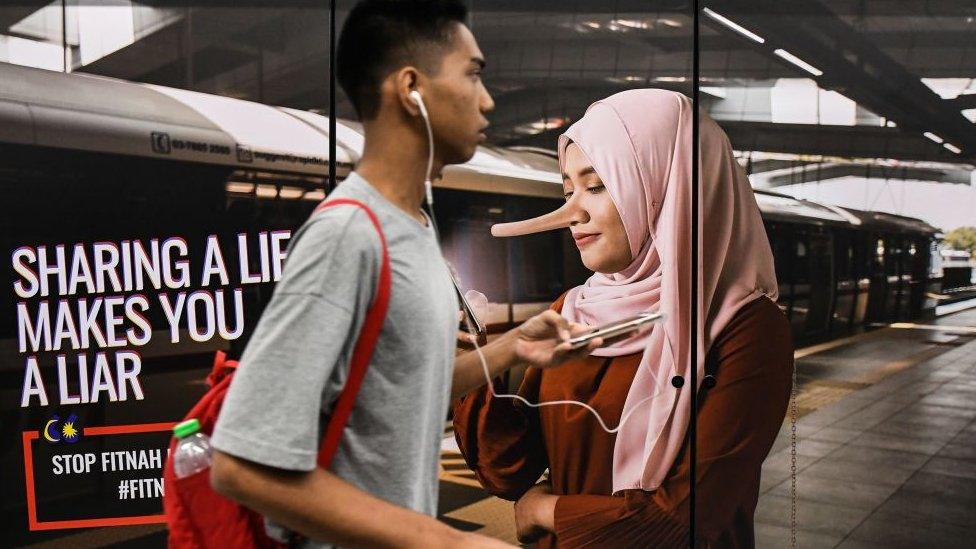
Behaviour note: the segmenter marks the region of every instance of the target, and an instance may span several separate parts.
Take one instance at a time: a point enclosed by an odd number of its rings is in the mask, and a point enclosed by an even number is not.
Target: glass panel
[[[215,8],[203,6],[156,7],[128,3],[55,2],[45,7],[43,2],[31,7],[0,7],[0,185],[3,189],[0,242],[8,285],[0,295],[0,367],[5,421],[0,425],[3,523],[0,546],[22,546],[48,542],[59,546],[90,547],[134,543],[142,547],[166,546],[161,477],[173,423],[182,419],[204,392],[217,350],[238,358],[278,280],[291,234],[325,195],[328,159],[327,118],[303,109],[327,113],[328,10],[320,8]],[[340,173],[348,170],[352,159],[344,158]]]
[[[942,232],[974,224],[972,209],[976,196],[972,181],[976,144],[973,73],[976,62],[965,49],[976,37],[971,5],[944,3],[922,11],[898,2],[759,2],[708,0],[701,11],[700,85],[704,107],[726,132],[741,166],[747,171],[772,245],[780,302],[792,327],[796,370],[793,404],[786,403],[789,386],[776,386],[776,376],[788,377],[788,368],[771,372],[768,361],[757,359],[753,379],[763,379],[764,414],[745,414],[730,403],[729,415],[772,419],[780,434],[757,454],[763,461],[754,528],[757,547],[877,545],[925,545],[934,531],[944,545],[966,545],[969,525],[961,519],[971,500],[943,493],[958,480],[950,469],[931,465],[961,458],[957,450],[973,443],[968,420],[950,419],[949,414],[975,411],[966,373],[973,367],[971,339],[960,335],[976,328],[968,301],[976,295],[969,286],[971,246]],[[960,279],[952,282],[942,260],[957,254]],[[771,328],[756,336],[756,348],[768,348],[776,343]],[[744,427],[753,439],[763,438],[760,419]],[[727,497],[706,501],[701,494],[703,508],[721,509]]]
[[[634,1],[514,2],[490,0],[471,0],[470,27],[488,63],[481,77],[495,104],[488,117],[487,141],[470,163],[486,166],[490,160],[496,171],[486,184],[484,177],[448,178],[434,184],[435,206],[445,255],[457,270],[464,287],[484,292],[490,304],[490,339],[544,309],[593,275],[593,262],[588,266],[569,230],[564,229],[510,238],[491,238],[487,231],[493,224],[523,220],[556,210],[566,203],[557,156],[557,138],[581,119],[589,105],[623,91],[650,87],[691,94],[692,28],[690,3]],[[546,466],[519,473],[527,477],[505,497],[516,498],[536,481],[548,479],[552,492],[575,502],[586,502],[580,495],[592,496],[586,514],[601,505],[618,505],[624,500],[612,497],[613,440],[580,406],[569,404],[539,409],[540,427],[528,435],[550,449],[548,454],[533,442],[512,452],[536,452],[526,458]],[[448,436],[442,456],[440,511],[442,520],[516,544],[512,503],[482,491],[462,457],[466,442]],[[533,403],[567,399],[612,403],[595,405],[609,428],[619,423],[636,362],[626,367],[619,380],[607,370],[607,383],[588,377],[601,358],[578,364],[579,377],[547,382],[528,395]],[[674,544],[674,540],[647,534],[639,539],[612,531],[609,521],[580,521],[578,543],[610,543],[617,546]],[[523,384],[524,367],[518,367],[494,387],[497,392],[514,392],[533,383],[531,371]],[[553,524],[535,531],[529,538],[563,541],[570,533],[550,531],[567,526],[561,514]],[[688,494],[687,462],[669,481],[676,493]],[[680,517],[686,529],[689,513],[686,498],[668,504],[667,512]],[[654,123],[654,114],[646,109],[629,121],[638,132]],[[676,392],[667,374],[653,390],[671,398]],[[650,532],[654,525],[636,517],[628,531]],[[622,159],[633,152],[617,146],[607,153]],[[556,440],[587,441],[564,448],[550,445]],[[591,137],[587,145],[605,150],[605,144]],[[595,324],[617,319],[605,316],[589,320]],[[616,206],[636,211],[642,206],[636,203]],[[606,177],[606,163],[594,167]],[[454,420],[470,421],[469,412]],[[628,352],[637,361],[641,350]],[[641,185],[629,180],[620,184]]]

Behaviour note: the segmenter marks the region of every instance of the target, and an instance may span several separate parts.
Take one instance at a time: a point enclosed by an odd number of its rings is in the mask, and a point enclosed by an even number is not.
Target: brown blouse
[[[686,547],[688,543],[689,456],[686,443],[666,479],[656,491],[628,490],[611,496],[614,436],[603,431],[593,416],[580,406],[556,406],[533,409],[511,399],[493,399],[486,387],[461,399],[454,410],[454,427],[458,444],[467,462],[489,494],[515,501],[537,482],[548,467],[553,494],[560,496],[555,507],[555,532],[539,541],[538,547]],[[717,338],[706,358],[709,371],[715,372],[717,384],[713,389],[703,389],[699,400],[696,498],[698,539],[702,547],[754,547],[753,517],[758,499],[761,466],[782,424],[789,398],[793,360],[793,348],[789,324],[776,305],[763,296],[744,306]],[[612,358],[590,357],[549,370],[528,369],[518,393],[533,402],[567,399],[581,400],[596,409],[608,425],[616,425],[641,354]],[[552,308],[561,309],[562,297]]]

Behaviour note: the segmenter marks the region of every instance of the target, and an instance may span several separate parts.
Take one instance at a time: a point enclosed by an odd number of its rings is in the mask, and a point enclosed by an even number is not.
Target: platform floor
[[[798,351],[797,546],[803,548],[859,548],[976,547],[976,308],[916,324],[902,324]],[[459,528],[476,531],[515,543],[511,503],[484,494],[448,437],[442,454],[441,518]],[[790,547],[790,424],[787,420],[763,468],[760,503],[756,513],[756,541],[759,548]]]
[[[798,405],[797,547],[803,548],[976,548],[976,307],[922,323],[898,325],[797,351]],[[441,461],[440,518],[456,527],[516,543],[511,503],[484,494],[450,437],[445,438]],[[790,424],[787,420],[764,466],[760,502],[756,515],[757,548],[790,547]],[[80,530],[30,547],[165,547],[165,525]]]

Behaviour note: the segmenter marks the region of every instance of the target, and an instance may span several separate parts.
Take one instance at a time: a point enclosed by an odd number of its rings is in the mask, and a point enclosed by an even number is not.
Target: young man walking
[[[329,196],[364,202],[378,217],[388,245],[392,271],[392,289],[387,317],[330,471],[315,467],[317,451],[329,408],[344,385],[353,348],[376,290],[382,250],[379,237],[364,211],[354,207],[334,207],[317,214],[296,232],[282,277],[249,343],[222,410],[212,441],[215,451],[211,480],[216,489],[266,516],[269,534],[296,532],[309,540],[305,546],[432,547],[504,547],[497,540],[456,530],[436,521],[439,448],[449,401],[486,383],[481,364],[474,352],[455,358],[458,301],[431,222],[422,211],[430,148],[419,95],[429,117],[433,145],[432,178],[437,179],[443,166],[468,161],[482,141],[493,102],[480,79],[485,60],[465,22],[467,11],[460,0],[364,0],[351,10],[338,44],[338,78],[363,122],[366,146],[356,170]],[[499,338],[484,349],[493,377],[520,361],[546,368],[588,352],[601,342],[571,353],[566,338],[580,330],[549,310]]]

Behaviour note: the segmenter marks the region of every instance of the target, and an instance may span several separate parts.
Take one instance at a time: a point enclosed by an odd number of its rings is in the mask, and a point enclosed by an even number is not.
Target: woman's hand
[[[518,359],[538,368],[547,368],[556,366],[568,360],[583,358],[595,349],[603,345],[603,338],[596,338],[585,347],[575,350],[570,349],[569,339],[589,332],[591,328],[581,324],[569,322],[559,314],[552,310],[547,310],[529,319],[517,328],[517,337],[515,343],[515,351]]]
[[[515,504],[515,516],[517,537],[520,543],[530,543],[536,541],[554,530],[554,517],[556,501],[558,497],[551,494],[551,486],[547,481],[536,485],[525,493]]]

